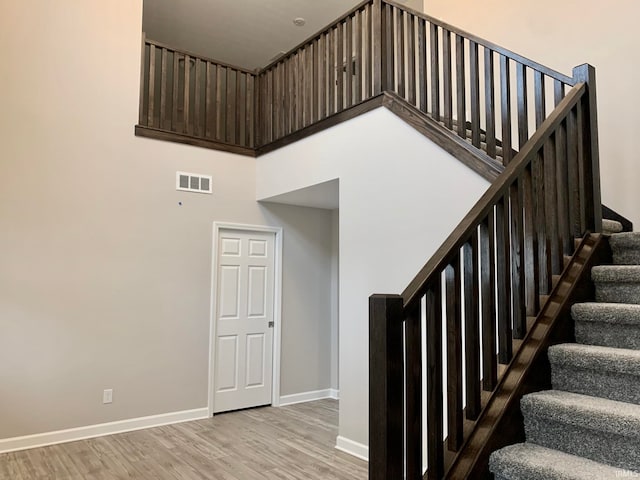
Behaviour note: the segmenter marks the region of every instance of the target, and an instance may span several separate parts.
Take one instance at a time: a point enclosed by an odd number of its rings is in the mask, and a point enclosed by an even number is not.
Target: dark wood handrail
[[[453,256],[468,240],[473,231],[502,197],[531,161],[531,156],[538,151],[560,123],[566,118],[567,114],[580,100],[585,90],[585,84],[581,83],[575,86],[536,132],[522,150],[518,153],[501,174],[469,212],[402,293],[403,303],[406,309],[424,294],[425,286],[433,280],[434,275],[439,274],[450,263]]]

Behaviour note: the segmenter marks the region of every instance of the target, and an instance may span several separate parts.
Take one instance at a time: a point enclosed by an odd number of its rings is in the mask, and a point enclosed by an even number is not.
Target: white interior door
[[[274,295],[274,275],[275,237],[274,233],[221,229],[218,234],[217,249],[216,320],[214,379],[214,413],[271,404],[272,394]]]

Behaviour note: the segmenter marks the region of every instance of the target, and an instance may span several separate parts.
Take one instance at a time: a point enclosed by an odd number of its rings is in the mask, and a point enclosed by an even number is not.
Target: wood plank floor
[[[279,408],[268,407],[218,415],[210,419],[184,423],[0,455],[0,480],[100,480],[133,479],[166,480],[170,479],[191,480],[215,479],[226,480],[365,480],[367,476],[367,463],[335,449],[338,406],[336,400],[322,400]]]

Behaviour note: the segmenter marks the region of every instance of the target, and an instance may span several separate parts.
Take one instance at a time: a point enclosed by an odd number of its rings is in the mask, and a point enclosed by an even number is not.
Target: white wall
[[[331,214],[322,210],[280,206],[261,207],[255,200],[255,159],[134,137],[132,128],[137,121],[142,0],[111,0],[107,2],[26,0],[1,3],[0,30],[4,66],[0,78],[3,112],[0,127],[0,439],[130,418],[199,408],[207,405],[208,355],[212,223],[216,221],[284,226],[283,395],[330,388],[329,358],[323,359],[316,337],[324,338],[321,349],[330,350]],[[175,192],[175,170],[213,175],[213,196]],[[103,388],[114,388],[114,403],[105,407],[101,402]],[[313,373],[302,378],[288,366],[306,364]]]
[[[636,184],[640,176],[636,129],[640,99],[640,66],[637,61],[640,40],[637,33],[637,20],[640,16],[640,3],[636,0],[622,0],[607,4],[594,0],[575,1],[537,0],[512,1],[508,0],[425,0],[424,6],[427,13],[569,75],[573,67],[586,62],[596,66],[602,191],[603,203],[631,219],[636,225],[640,225],[640,191]]]
[[[265,199],[336,178],[340,180],[339,244],[340,258],[339,353],[340,409],[339,446],[365,456],[368,439],[368,297],[374,293],[400,293],[487,188],[488,183],[385,109],[380,108],[257,159],[257,198]]]

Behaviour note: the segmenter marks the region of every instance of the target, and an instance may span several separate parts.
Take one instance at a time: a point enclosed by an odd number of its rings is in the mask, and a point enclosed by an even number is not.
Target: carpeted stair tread
[[[609,240],[612,250],[614,263],[618,265],[640,265],[640,232],[626,232],[612,235]]]
[[[632,404],[567,392],[551,390],[524,395],[521,402],[521,408],[525,416],[530,415],[560,422],[565,424],[584,427],[593,430],[617,434],[640,439],[640,406]]]
[[[602,224],[602,229],[604,233],[610,234],[619,233],[623,231],[623,226],[620,222],[613,220],[607,219],[603,219]]]
[[[596,283],[600,282],[619,283],[633,283],[640,282],[640,266],[630,265],[602,265],[600,266],[593,267],[591,272],[592,280]]]
[[[640,350],[636,350],[577,344],[564,344],[551,347],[548,352],[552,374],[552,384],[554,389],[636,404],[640,404]]]
[[[572,344],[563,344],[550,347],[548,354],[552,367],[556,365],[568,365],[578,368],[595,370],[607,372],[624,373],[640,376],[640,350],[635,350],[588,345]]]
[[[589,303],[578,303],[573,305],[571,311],[573,319],[580,322],[599,322],[615,324],[637,325],[640,326],[640,305],[634,304],[606,303],[607,302],[593,302]]]
[[[491,472],[495,474],[496,480],[606,480],[619,478],[620,469],[607,465],[527,442],[506,447],[492,454],[489,463]]]

